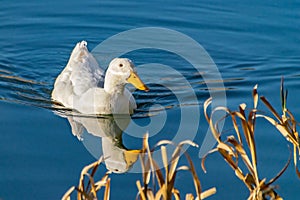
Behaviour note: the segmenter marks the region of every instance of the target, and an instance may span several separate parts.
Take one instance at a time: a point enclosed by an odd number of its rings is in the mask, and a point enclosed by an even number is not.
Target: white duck
[[[136,104],[132,95],[125,87],[126,83],[131,83],[138,89],[148,91],[148,87],[143,83],[137,74],[133,62],[126,58],[116,58],[112,60],[106,72],[105,79],[103,70],[101,70],[96,60],[88,50],[86,41],[81,42],[77,43],[71,54],[70,58],[66,66],[59,76],[56,79],[52,93],[52,100],[53,100],[62,104],[66,107],[74,109],[84,114],[132,114],[134,109],[136,108]]]

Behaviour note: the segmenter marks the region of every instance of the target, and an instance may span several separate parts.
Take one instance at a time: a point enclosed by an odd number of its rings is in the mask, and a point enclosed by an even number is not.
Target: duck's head
[[[143,82],[138,75],[135,69],[135,67],[132,61],[126,58],[114,58],[110,63],[108,69],[106,73],[111,75],[116,78],[118,82],[126,84],[126,83],[130,83],[135,87],[140,90],[149,91],[149,89]]]

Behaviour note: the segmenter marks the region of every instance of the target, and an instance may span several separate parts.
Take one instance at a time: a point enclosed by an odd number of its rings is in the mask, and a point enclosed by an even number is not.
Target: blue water
[[[72,135],[70,126],[66,119],[54,114],[51,109],[50,96],[55,78],[66,64],[71,51],[75,44],[82,40],[86,40],[90,50],[106,39],[123,31],[144,27],[161,27],[178,31],[192,38],[204,47],[217,65],[225,84],[228,106],[235,109],[242,102],[251,103],[251,90],[255,84],[259,83],[259,93],[265,95],[276,107],[280,109],[279,89],[281,76],[285,77],[286,86],[289,91],[288,106],[299,120],[299,99],[300,27],[299,2],[268,1],[253,1],[249,2],[229,1],[200,2],[196,1],[183,2],[159,1],[144,2],[102,1],[52,1],[46,2],[30,0],[26,1],[2,1],[0,11],[0,104],[1,109],[0,122],[0,199],[59,199],[70,186],[77,184],[80,170],[95,159],[78,139]],[[207,159],[208,174],[204,174],[200,169],[200,162],[198,158],[199,149],[190,148],[189,152],[197,165],[203,188],[217,187],[217,194],[209,199],[245,199],[248,194],[246,187],[235,177],[234,173],[217,153]],[[160,85],[173,81],[172,74],[157,73],[145,75],[145,82],[153,89],[147,94],[138,91],[134,94],[141,110],[147,109],[155,103],[167,108],[168,122],[164,128],[165,135],[161,133],[152,137],[152,143],[160,139],[172,139],[176,131],[177,115],[180,111],[180,105],[170,91]],[[148,49],[127,54],[138,65],[149,63],[159,63],[171,66],[184,75],[195,90],[199,102],[190,101],[183,86],[179,91],[186,96],[186,109],[193,109],[196,103],[201,104],[210,96],[201,76],[193,72],[183,60],[168,52]],[[270,178],[280,170],[288,158],[288,152],[284,138],[261,120],[257,120],[263,125],[257,129],[258,151],[262,152],[259,161],[262,176]],[[112,174],[111,199],[134,199],[137,191],[135,181],[141,178],[138,174]],[[296,199],[300,197],[298,180],[291,165],[283,176],[276,182],[279,186],[277,192],[286,199]],[[177,184],[184,182],[183,191],[193,192],[191,182],[186,181],[187,173],[178,174]],[[202,141],[207,129],[206,121],[201,116],[200,127],[195,142]],[[124,143],[132,148],[138,148],[137,140],[125,136]],[[147,118],[141,118],[137,123],[147,125]],[[100,171],[106,171],[104,165]]]

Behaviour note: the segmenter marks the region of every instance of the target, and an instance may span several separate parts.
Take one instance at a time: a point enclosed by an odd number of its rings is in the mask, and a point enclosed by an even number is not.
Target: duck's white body
[[[136,107],[135,101],[132,95],[124,86],[129,82],[139,89],[148,90],[148,89],[142,82],[136,74],[133,63],[129,59],[123,58],[116,58],[110,63],[104,79],[104,73],[99,66],[96,60],[88,50],[86,41],[82,41],[76,45],[65,68],[57,78],[55,82],[53,91],[52,92],[52,99],[62,104],[66,107],[74,109],[85,114],[131,114]]]

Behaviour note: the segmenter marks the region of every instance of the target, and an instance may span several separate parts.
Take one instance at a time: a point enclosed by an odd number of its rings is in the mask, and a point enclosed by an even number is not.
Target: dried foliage
[[[100,191],[103,187],[104,189],[104,194],[102,199],[105,200],[109,200],[110,190],[110,178],[108,178],[109,173],[111,172],[107,172],[99,181],[95,182],[94,177],[97,170],[99,166],[103,161],[103,157],[102,156],[99,160],[89,165],[85,166],[81,172],[80,181],[79,179],[79,184],[77,187],[73,186],[66,192],[62,198],[62,200],[70,200],[73,192],[77,191],[77,199],[80,200],[96,200],[100,198],[97,195],[98,191]]]
[[[196,199],[200,200],[210,196],[216,192],[216,188],[212,188],[203,192],[202,191],[199,178],[198,177],[193,163],[190,157],[187,153],[182,150],[182,146],[186,144],[193,146],[196,146],[196,144],[190,141],[184,141],[176,145],[171,142],[172,141],[164,140],[156,144],[154,148],[150,150],[148,142],[148,134],[144,138],[142,154],[140,154],[143,174],[143,185],[142,187],[140,181],[136,182],[138,190],[139,191],[137,197],[143,200],[149,199],[152,200],[157,199],[170,200],[174,197],[176,200],[181,198],[180,191],[175,188],[175,181],[177,173],[181,170],[187,170],[191,172],[193,179],[194,187],[196,194]],[[160,147],[162,160],[163,160],[163,168],[161,169],[153,158],[152,155],[156,147]],[[176,147],[172,155],[169,164],[165,145],[173,145]],[[178,164],[181,153],[185,153],[184,154],[190,166],[178,166]],[[195,197],[191,194],[186,194],[185,199],[195,199]],[[158,188],[156,191],[155,184],[158,183]],[[153,186],[151,189],[151,185]]]
[[[299,135],[297,129],[297,124],[298,124],[293,114],[287,108],[287,90],[284,89],[284,81],[282,77],[281,83],[280,94],[281,92],[282,111],[282,115],[280,116],[273,106],[270,103],[267,99],[263,96],[260,97],[261,100],[271,112],[273,114],[273,118],[265,115],[259,115],[259,116],[264,118],[273,125],[277,128],[277,129],[286,139],[288,141],[293,145],[293,155],[294,164],[297,176],[300,178],[300,172],[297,165],[298,165],[298,161],[300,156],[300,143]]]
[[[218,122],[213,122],[212,118],[208,116],[207,109],[213,100],[210,97],[204,104],[204,113],[214,137],[217,141],[217,147],[209,152],[202,160],[202,167],[205,172],[206,170],[204,164],[206,156],[214,152],[219,152],[231,168],[235,171],[235,175],[246,185],[250,192],[249,199],[254,200],[277,199],[282,199],[275,191],[272,185],[283,173],[289,165],[290,159],[288,161],[281,171],[267,183],[265,178],[261,179],[257,169],[257,155],[255,139],[255,128],[258,109],[257,108],[258,101],[257,84],[253,90],[252,97],[253,95],[253,108],[249,109],[248,116],[246,113],[246,104],[241,104],[238,111],[232,111],[225,107],[218,107],[212,111],[211,116],[217,111],[223,110],[227,113],[226,117],[231,119],[235,134],[228,136],[225,141],[221,138],[221,134],[218,130]],[[244,164],[246,170],[242,172],[242,165]],[[244,162],[239,162],[241,160]]]

